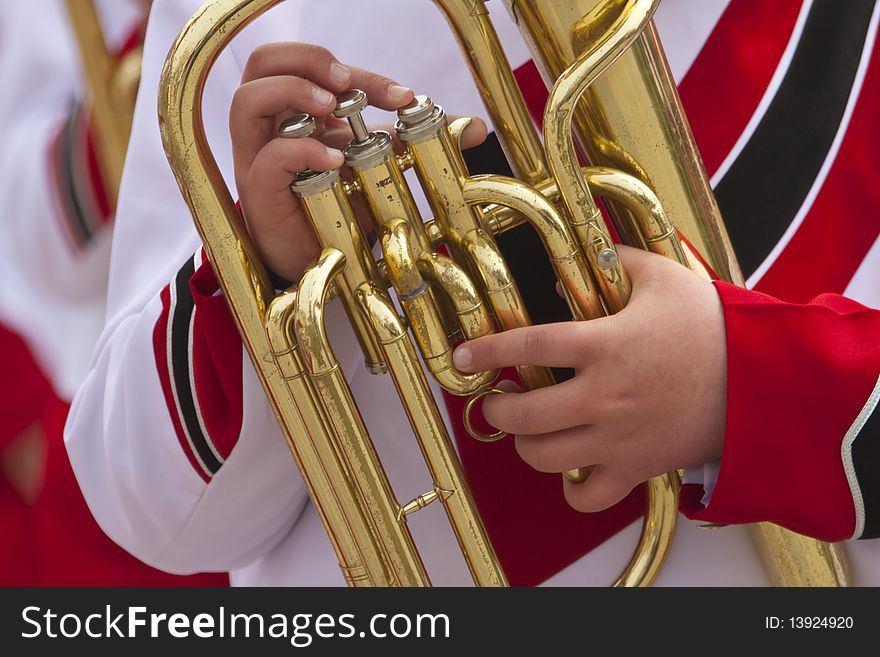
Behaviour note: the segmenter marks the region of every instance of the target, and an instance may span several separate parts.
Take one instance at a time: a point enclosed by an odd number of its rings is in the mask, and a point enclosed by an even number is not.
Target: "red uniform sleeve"
[[[182,267],[173,281],[161,292],[162,310],[153,331],[153,343],[157,369],[168,410],[182,449],[199,476],[207,482],[217,473],[237,442],[242,428],[242,343],[225,300],[219,293],[219,285],[204,252],[200,251]]]
[[[40,419],[44,407],[54,395],[51,386],[33,357],[28,347],[19,335],[0,324],[0,355],[2,362],[0,369],[0,393],[4,402],[0,405],[0,455],[26,429]]]
[[[830,541],[880,537],[880,411],[876,411],[880,388],[880,313],[837,295],[823,295],[806,304],[786,303],[763,294],[715,282],[723,305],[727,336],[728,376],[726,431],[720,471],[707,508],[700,503],[700,487],[684,487],[683,512],[695,519],[724,524],[771,521],[803,534]]]

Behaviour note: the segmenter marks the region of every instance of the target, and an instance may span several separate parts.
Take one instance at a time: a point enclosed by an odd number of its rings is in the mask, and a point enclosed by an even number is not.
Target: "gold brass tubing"
[[[95,131],[99,170],[112,207],[116,205],[134,109],[134,95],[126,98],[118,84],[128,84],[127,92],[131,90],[130,80],[117,79],[117,59],[108,49],[94,1],[66,0],[67,14],[81,53],[81,61],[90,92],[89,99],[94,118],[91,124]]]
[[[358,310],[353,300],[353,291],[366,280],[377,280],[378,276],[376,265],[353,209],[338,177],[338,171],[324,173],[328,178],[325,188],[318,191],[300,192],[294,190],[301,199],[306,213],[322,247],[330,247],[340,250],[346,258],[346,266],[335,286],[364,353],[365,361],[370,371],[376,373],[385,371],[381,353],[368,324]]]
[[[489,12],[482,0],[433,0],[446,18],[457,39],[496,131],[501,145],[507,155],[512,169],[517,177],[532,184],[550,177],[544,158],[543,149],[512,70],[489,17]]]
[[[483,214],[484,224],[487,231],[494,236],[498,236],[523,224],[527,221],[523,215],[506,207],[498,205],[491,205],[482,208]],[[428,235],[432,242],[436,235],[432,230],[428,230]]]
[[[561,74],[550,93],[544,113],[544,136],[549,167],[557,184],[561,199],[567,210],[610,312],[615,314],[625,306],[631,292],[630,281],[614,254],[614,247],[601,215],[582,176],[572,138],[572,121],[577,102],[593,81],[638,38],[641,32],[649,22],[654,9],[655,0],[632,2],[632,9],[621,20],[613,37],[600,42],[591,50],[587,50]],[[601,261],[604,253],[606,262]]]
[[[160,80],[158,109],[161,134],[171,168],[193,217],[242,338],[288,443],[297,444],[307,435],[319,436],[321,431],[312,432],[303,423],[310,402],[293,398],[287,377],[296,373],[280,366],[265,325],[265,308],[274,296],[274,290],[211,152],[202,126],[201,107],[204,85],[213,62],[228,43],[245,25],[275,4],[279,0],[223,1],[204,5],[186,25],[170,51]],[[319,484],[325,475],[307,458],[300,461],[305,482],[317,508],[336,505],[336,492]],[[341,542],[338,535],[332,543],[341,564],[353,564],[347,552],[339,553]],[[362,584],[360,573],[343,573],[351,584]],[[336,528],[328,526],[329,515],[321,515],[328,533],[333,535]],[[378,585],[394,583],[394,579],[387,575]],[[368,544],[374,543],[372,536],[357,535]],[[362,545],[362,554],[371,551]],[[304,404],[302,415],[298,403]]]
[[[852,585],[846,554],[841,545],[808,539],[798,534],[774,524],[766,523],[748,525],[751,536],[756,545],[763,548],[759,552],[766,571],[773,585],[793,587],[844,587]]]
[[[482,216],[478,208],[470,206],[464,198],[463,186],[467,177],[467,171],[460,152],[448,130],[444,127],[428,139],[407,142],[408,151],[412,154],[415,169],[435,216],[435,224],[440,230],[454,260],[465,264],[469,274],[484,280],[487,300],[498,322],[504,330],[531,325],[529,316],[512,276],[492,237],[482,230]],[[527,367],[518,368],[524,384],[529,389],[551,385],[555,381],[547,368]]]
[[[671,221],[722,278],[741,285],[742,279],[706,173],[697,149],[653,23],[649,22],[639,37],[590,87],[579,102],[574,117],[576,138],[590,164],[611,167],[639,177],[657,193]],[[634,11],[641,12],[640,0],[542,0],[538,2],[523,0],[504,0],[526,40],[545,81],[551,86],[561,73],[582,54],[604,40]],[[613,202],[606,205],[619,234],[629,243],[634,243],[627,234],[628,222],[621,217],[627,211]]]
[[[422,276],[438,290],[449,298],[455,311],[465,339],[472,339],[490,334],[494,331],[491,319],[474,284],[461,267],[448,257],[429,251],[419,256],[416,264]]]
[[[470,204],[481,205],[493,203],[510,208],[521,214],[529,221],[540,237],[549,256],[556,274],[563,287],[573,318],[577,320],[591,319],[605,316],[605,311],[580,247],[565,221],[548,200],[534,189],[514,179],[502,176],[473,176],[465,181],[463,192],[465,200]]]
[[[665,256],[688,267],[688,261],[674,227],[669,221],[657,196],[649,186],[634,176],[607,167],[589,167],[584,170],[584,175],[591,192],[597,196],[614,200],[626,208],[637,223],[633,231],[640,233],[645,244],[651,252]]]
[[[358,298],[364,313],[370,320],[382,346],[390,372],[424,456],[435,485],[435,490],[444,492],[440,498],[477,586],[505,586],[507,581],[471,494],[452,444],[411,342],[386,294],[374,286],[366,284],[358,290]]]
[[[467,170],[459,149],[446,127],[440,127],[434,136],[421,141],[407,143],[408,152],[412,155],[415,170],[434,215],[434,222],[440,229],[452,257],[457,261],[462,261],[462,238],[473,229],[481,225],[479,212],[464,201],[461,189],[463,180],[467,177]]]
[[[385,225],[382,240],[385,261],[392,283],[428,369],[443,388],[454,394],[461,395],[469,394],[491,382],[497,375],[497,371],[468,374],[459,371],[453,365],[453,348],[448,339],[442,320],[428,286],[421,274],[410,247],[411,230],[405,221],[399,220]]]
[[[632,559],[614,585],[616,587],[646,587],[653,583],[663,565],[674,537],[679,503],[680,477],[676,471],[650,479],[647,483],[648,489],[647,493],[648,501],[640,539]]]
[[[400,509],[344,376],[327,338],[324,323],[324,307],[327,292],[335,279],[340,277],[346,265],[344,254],[334,248],[325,248],[314,266],[305,272],[300,283],[296,301],[295,332],[308,373],[338,440],[340,454],[347,464],[351,477],[351,483],[361,501],[360,507],[370,514],[372,531],[376,546],[382,546],[391,571],[389,584],[403,586],[429,586],[430,582],[407,526],[398,519]]]
[[[298,346],[293,339],[293,321],[296,308],[296,293],[293,288],[275,298],[269,307],[266,320],[266,332],[273,350],[272,357],[286,382],[297,409],[297,420],[301,427],[297,432],[298,440],[285,436],[309,490],[321,490],[327,493],[316,507],[326,527],[335,528],[328,533],[348,586],[374,586],[388,580],[389,568],[382,551],[377,549],[374,541],[361,542],[358,537],[369,538],[372,534],[368,522],[359,511],[351,484],[350,474],[336,451],[337,441],[320,401],[305,372],[305,367]]]
[[[465,236],[463,244],[473,264],[479,272],[488,299],[493,309],[495,317],[502,330],[525,327],[531,324],[527,311],[513,281],[512,276],[497,246],[488,234],[479,229],[474,229]],[[517,370],[524,386],[530,390],[551,385],[555,382],[552,375],[548,369],[531,365],[519,365]]]
[[[491,394],[505,394],[504,390],[494,387],[488,387],[469,397],[462,411],[462,417],[464,426],[468,434],[473,438],[481,442],[488,443],[497,442],[510,434],[502,430],[496,430],[493,434],[488,434],[481,431],[472,423],[472,413],[477,402]]]
[[[405,219],[411,230],[411,234],[417,241],[418,251],[430,250],[430,245],[424,230],[422,219],[399,164],[392,150],[388,158],[376,165],[362,168],[354,164],[353,169],[356,180],[373,216],[381,226],[397,219]]]
[[[419,211],[404,176],[399,157],[395,156],[389,139],[387,143],[387,155],[377,163],[362,167],[355,159],[351,164],[358,188],[366,200],[371,213],[380,227],[401,219],[405,220],[410,229],[410,235],[415,242],[412,246],[416,254],[427,252],[432,248]],[[429,291],[442,318],[445,335],[455,334],[457,329],[454,312],[444,297],[435,293],[433,289]]]
[[[692,263],[686,254],[675,230],[669,221],[658,198],[652,189],[635,176],[608,167],[583,167],[581,171],[593,195],[614,200],[626,207],[636,224],[630,232],[639,234],[639,241],[647,246],[652,252],[663,255],[692,268]],[[484,222],[494,236],[523,224],[527,220],[521,212],[498,204],[483,206]],[[558,198],[558,191],[554,182],[548,180],[536,188],[536,192],[552,202]]]

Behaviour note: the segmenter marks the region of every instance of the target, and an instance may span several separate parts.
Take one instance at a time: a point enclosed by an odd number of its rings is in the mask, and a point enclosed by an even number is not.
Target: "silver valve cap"
[[[398,137],[404,142],[417,143],[425,139],[431,138],[441,130],[445,129],[446,119],[442,108],[425,95],[417,95],[411,103],[397,111],[398,119],[395,127]]]
[[[337,106],[333,113],[336,118],[347,119],[352,130],[355,143],[361,143],[367,141],[370,137],[370,133],[365,124],[361,113],[366,107],[368,103],[367,95],[364,91],[357,89],[352,89],[337,96]]]
[[[365,92],[359,89],[352,89],[337,96],[337,106],[333,113],[338,118],[344,119],[362,111],[366,108],[368,100]]]
[[[279,126],[277,133],[279,137],[290,139],[304,138],[313,135],[316,129],[316,122],[313,116],[304,113],[300,113],[292,116],[282,122]],[[297,173],[295,181],[305,180],[318,175],[318,172],[309,169]]]
[[[280,125],[278,131],[278,136],[285,138],[300,138],[312,136],[316,129],[316,123],[314,117],[308,114],[296,114],[283,121]]]
[[[432,117],[435,106],[432,100],[428,97],[424,95],[417,95],[411,103],[397,111],[398,117],[401,123],[408,126],[418,124]]]

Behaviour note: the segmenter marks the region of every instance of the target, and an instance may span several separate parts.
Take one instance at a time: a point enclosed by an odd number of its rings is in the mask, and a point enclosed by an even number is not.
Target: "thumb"
[[[658,263],[658,260],[666,260],[664,257],[641,249],[623,245],[616,245],[621,264],[631,279],[636,280],[650,274],[651,267]]]
[[[460,140],[460,147],[464,150],[480,145],[485,141],[488,135],[487,127],[485,123],[482,119],[474,117],[469,117],[470,121],[466,128],[462,132]],[[458,118],[458,116],[449,116],[448,120],[451,125]]]
[[[582,483],[574,483],[564,478],[564,493],[566,500],[571,507],[580,512],[591,513],[602,511],[612,506],[627,496],[635,486],[626,478],[620,476],[605,466],[598,465],[592,471],[586,480]]]

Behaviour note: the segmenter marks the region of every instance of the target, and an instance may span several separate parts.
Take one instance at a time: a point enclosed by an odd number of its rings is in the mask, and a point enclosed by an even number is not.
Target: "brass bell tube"
[[[69,21],[80,52],[80,59],[89,92],[89,101],[93,117],[92,125],[98,157],[98,165],[102,181],[110,199],[111,207],[115,207],[117,199],[130,132],[140,72],[141,50],[137,49],[119,62],[106,43],[100,20],[93,0],[66,0],[66,7]]]
[[[650,20],[654,0],[549,0],[539,3],[507,2],[538,55],[538,65],[556,81],[545,122],[546,156],[481,0],[435,0],[453,26],[519,182],[498,176],[469,177],[457,142],[465,123],[447,126],[442,110],[425,101],[399,112],[398,132],[408,152],[396,157],[381,136],[355,123],[355,140],[345,151],[355,179],[343,184],[337,172],[303,172],[291,186],[301,198],[324,252],[298,285],[277,296],[207,145],[201,121],[201,96],[214,59],[240,29],[280,0],[215,0],[206,4],[184,29],[169,54],[160,84],[160,126],[168,157],[247,348],[350,585],[426,585],[430,581],[406,527],[407,516],[438,500],[443,506],[477,585],[502,585],[507,582],[475,506],[417,356],[410,329],[434,377],[450,390],[477,398],[486,394],[493,372],[467,376],[451,367],[449,331],[473,337],[492,331],[489,312],[502,329],[526,325],[529,317],[492,234],[526,220],[538,230],[562,281],[574,317],[592,317],[622,308],[630,289],[592,195],[606,198],[620,235],[680,261],[689,259],[675,232],[680,229],[718,272],[737,280],[726,237]],[[323,328],[324,307],[332,291],[344,306],[372,372],[390,372],[433,479],[431,489],[402,505],[395,500]],[[671,473],[648,482],[648,509],[636,553],[615,585],[648,585],[655,579],[671,544],[677,515],[678,474]],[[771,546],[763,555],[786,583],[829,584],[845,582],[845,563],[836,548],[761,524]],[[376,263],[347,199],[350,194],[363,194],[376,222],[385,258]],[[650,115],[643,134],[620,135],[633,111],[614,101],[621,80],[633,80],[634,103]],[[401,173],[413,165],[436,216],[423,225]],[[520,368],[529,387],[553,383],[545,368]],[[582,172],[574,152],[571,128],[592,164]],[[404,325],[385,290],[394,286],[408,320]],[[345,98],[336,109],[356,114],[358,98]],[[432,251],[441,244],[448,247],[451,259]]]

